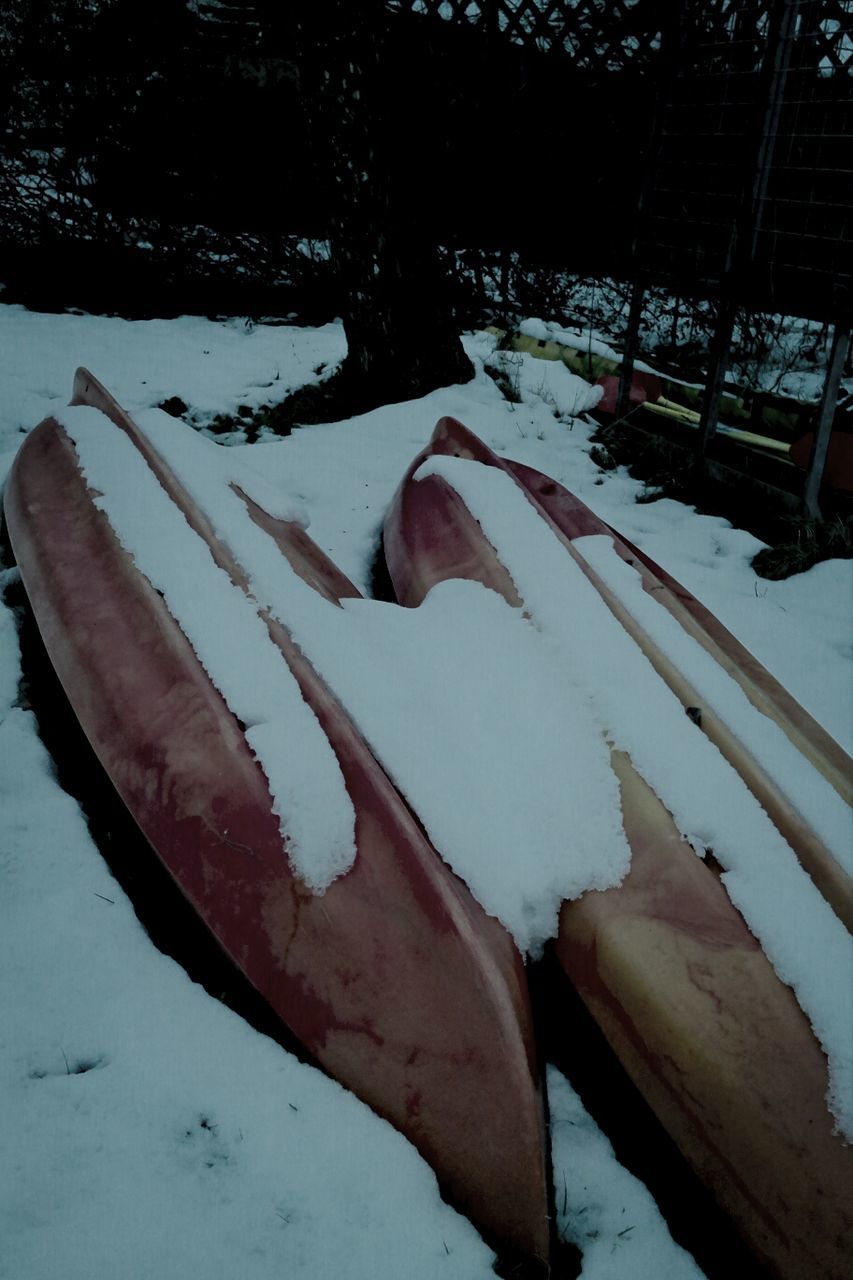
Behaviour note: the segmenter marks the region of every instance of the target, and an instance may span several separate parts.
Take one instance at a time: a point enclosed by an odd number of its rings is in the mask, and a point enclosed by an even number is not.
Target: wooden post
[[[697,456],[703,458],[718,426],[719,412],[729,360],[736,308],[735,300],[731,293],[727,293],[720,304],[711,345],[710,360],[701,414],[699,436],[697,443]]]
[[[822,520],[818,497],[826,462],[840,384],[850,343],[850,326],[835,325],[829,365],[823,389],[815,433],[815,441],[803,491],[803,511],[811,520]]]
[[[617,401],[617,419],[622,419],[628,413],[630,393],[634,364],[639,345],[639,328],[642,315],[645,287],[639,276],[632,285],[627,331],[624,344]]]

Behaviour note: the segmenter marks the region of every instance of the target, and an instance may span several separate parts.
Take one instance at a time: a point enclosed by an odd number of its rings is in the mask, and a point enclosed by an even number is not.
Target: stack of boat
[[[275,648],[343,778],[354,816],[350,863],[320,891],[282,850],[282,803],[252,746],[250,718],[220,688],[173,603],[117,534],[101,491],[82,465],[71,414],[47,419],[26,438],[6,485],[4,518],[43,643],[76,715],[126,808],[221,946],[318,1063],[406,1134],[434,1168],[445,1192],[498,1248],[545,1271],[552,1253],[552,1193],[538,1053],[523,958],[512,936],[440,857],[354,717],[295,638],[296,623],[256,598],[254,569],[143,432],[90,373],[80,370],[71,405],[86,412],[87,429],[121,434],[126,464],[142,484],[151,480],[258,618],[258,646]],[[844,1133],[846,1093],[820,1020],[778,958],[734,888],[738,878],[720,850],[690,847],[677,809],[616,731],[606,739],[632,863],[622,883],[563,903],[553,951],[623,1066],[681,1152],[732,1219],[759,1261],[783,1279],[848,1276],[853,1246],[853,1154]],[[496,455],[459,422],[445,417],[403,478],[384,522],[384,550],[399,605],[416,609],[435,585],[459,577],[484,584],[538,625],[549,627],[547,599],[595,598],[684,711],[684,724],[736,773],[826,912],[827,956],[851,957],[853,881],[828,830],[760,748],[763,729],[797,762],[802,794],[827,794],[829,808],[851,804],[851,761],[794,699],[694,597],[554,480]],[[360,594],[296,522],[276,518],[238,487],[233,494],[297,577],[333,605]],[[497,479],[549,545],[548,578],[533,585],[490,523],[488,487]],[[757,728],[754,740],[716,689],[734,689]],[[282,727],[294,759],[300,749],[300,718]],[[556,1003],[546,1013],[555,1022],[572,1016]],[[702,655],[695,665],[680,659],[685,650]]]

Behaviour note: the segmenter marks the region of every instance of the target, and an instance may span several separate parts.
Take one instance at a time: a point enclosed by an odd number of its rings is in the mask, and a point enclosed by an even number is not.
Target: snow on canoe
[[[849,936],[839,917],[850,920],[850,878],[827,846],[834,832],[816,833],[787,797],[771,770],[791,750],[812,787],[844,804],[851,764],[841,750],[701,604],[554,481],[526,467],[500,459],[457,421],[445,418],[408,470],[387,513],[384,552],[399,600],[416,607],[435,584],[454,577],[474,579],[500,593],[545,632],[593,630],[603,646],[621,639],[648,671],[632,668],[660,701],[681,699],[680,725],[719,776],[733,775],[732,812],[718,815],[719,831],[727,839],[736,816],[744,814],[772,856],[750,868],[754,847],[745,849],[746,879],[754,884],[741,905],[755,910],[750,927],[732,900],[738,880],[713,856],[697,857],[673,815],[678,799],[663,801],[639,770],[651,765],[638,734],[636,752],[619,747],[631,730],[618,706],[634,707],[624,668],[589,666],[618,687],[608,703],[614,723],[604,725],[621,791],[623,824],[631,850],[631,869],[621,886],[564,903],[555,952],[632,1078],[683,1152],[732,1217],[757,1255],[785,1280],[818,1275],[840,1279],[847,1273],[853,1230],[850,1198],[853,1152],[839,1134],[826,1098],[849,1120]],[[781,931],[791,936],[787,954],[767,921],[790,881],[794,913],[809,897],[816,919],[817,946],[781,911]],[[834,1085],[820,1037],[832,1020],[821,1000],[831,991],[841,1036]],[[691,782],[657,731],[666,734],[664,711],[647,736],[677,780]],[[784,743],[775,755],[737,735],[755,731],[755,717]],[[777,974],[798,950],[818,952],[814,971]],[[730,728],[707,696],[719,692],[729,715],[729,684],[740,697]],[[687,675],[679,669],[680,650],[668,634],[670,624],[691,640]],[[488,500],[481,483],[497,472],[502,483]],[[815,879],[810,881],[780,837],[785,837]],[[709,776],[692,780],[697,794],[713,788]],[[722,671],[722,684],[704,669],[709,660]],[[526,539],[527,560],[510,544]],[[727,810],[729,800],[711,795],[711,804]],[[702,729],[727,759],[719,761]],[[573,596],[556,577],[571,580]],[[563,613],[550,606],[560,596]]]
[[[197,589],[235,594],[261,628],[255,649],[241,655],[251,685],[270,667],[264,644],[298,693],[292,721],[275,725],[277,738],[295,737],[283,754],[297,768],[304,716],[312,715],[353,810],[354,861],[318,893],[293,869],[283,831],[290,815],[274,805],[270,772],[262,770],[249,712],[237,714],[212,677],[220,636],[208,634],[204,664],[165,602],[170,587],[147,578],[112,528],[101,492],[86,483],[71,429],[49,417],[27,437],[14,463],[4,494],[10,540],[41,635],[71,704],[107,773],[145,836],[225,951],[324,1068],[405,1133],[431,1164],[450,1196],[496,1246],[545,1263],[549,1252],[548,1193],[542,1104],[523,963],[510,937],[442,863],[353,724],[283,627],[246,594],[251,566],[239,564],[214,530],[215,513],[200,510],[142,433],[94,378],[81,369],[65,419],[78,421],[106,446],[114,437],[139,495],[154,482],[164,515],[146,531],[144,511],[140,545],[164,535],[170,517],[180,518],[183,532],[171,558],[195,555],[200,571]],[[246,497],[249,516],[273,538],[296,572],[331,601],[359,594],[297,524],[274,519]],[[296,795],[293,808],[321,807],[332,800],[315,783],[315,795]]]

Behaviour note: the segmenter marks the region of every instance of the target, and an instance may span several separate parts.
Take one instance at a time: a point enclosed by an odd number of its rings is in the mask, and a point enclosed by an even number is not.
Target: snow
[[[519,333],[542,342],[553,342],[582,354],[596,355],[617,363],[621,362],[621,354],[607,338],[591,327],[585,330],[575,328],[569,329],[547,323],[537,318],[528,318],[519,323]],[[648,373],[660,372],[640,359],[635,359],[634,366],[636,370]],[[687,387],[693,387],[698,385],[667,376],[671,381]]]
[[[578,375],[571,372],[562,362],[541,360],[527,353],[502,354],[494,359],[504,361],[504,369],[511,374],[518,392],[524,400],[529,402],[538,400],[553,410],[556,416],[571,419],[591,410],[598,404],[604,394],[604,388],[592,385]]]
[[[242,404],[255,408],[316,379],[312,371],[321,364],[334,365],[344,357],[345,343],[340,325],[301,330],[280,326],[261,326],[239,317],[221,322],[186,316],[175,319],[130,321],[118,318],[71,314],[51,315],[31,312],[18,305],[0,307],[0,384],[4,389],[3,423],[5,431],[28,430],[53,409],[66,405],[76,367],[98,362],[97,374],[129,412],[177,397],[191,407],[192,420],[202,425],[218,414],[235,414]],[[15,442],[5,439],[5,451]]]
[[[56,417],[73,440],[89,487],[100,494],[95,504],[104,511],[122,546],[166,603],[228,707],[245,726],[245,740],[266,774],[291,866],[310,888],[320,892],[352,866],[355,858],[355,815],[335,754],[316,717],[304,701],[294,675],[271,638],[254,602],[216,565],[207,546],[170,499],[125,432],[116,431],[98,410],[80,406],[61,410]],[[322,804],[306,800],[321,795]]]
[[[698,692],[701,701],[710,706],[743,745],[778,784],[790,802],[806,820],[849,875],[853,875],[853,813],[830,783],[818,771],[804,769],[802,756],[781,728],[752,705],[741,688],[699,644],[685,633],[673,616],[643,588],[640,572],[618,556],[612,539],[605,535],[577,538],[572,545],[637,621],[655,645],[667,656]]]
[[[548,340],[550,333],[549,326],[542,320],[538,318],[529,318],[521,322],[520,329],[521,333],[538,341],[544,342]]]
[[[57,1271],[80,1280],[262,1277],[368,1276],[489,1277],[492,1257],[471,1226],[440,1201],[432,1174],[410,1146],[349,1094],[248,1027],[155,950],[93,844],[77,804],[59,787],[30,712],[17,704],[19,671],[14,616],[0,607],[0,1008],[0,1106],[5,1150],[0,1181],[0,1277],[46,1280]],[[87,365],[137,418],[177,469],[215,485],[216,525],[230,539],[239,508],[220,501],[232,479],[276,515],[309,521],[311,535],[365,593],[383,516],[401,475],[443,413],[459,417],[499,453],[551,473],[695,592],[840,741],[853,741],[853,564],[834,560],[780,584],[757,579],[748,565],[759,544],[749,535],[669,500],[637,505],[641,486],[620,469],[603,475],[588,455],[592,426],[581,418],[557,422],[546,388],[524,387],[522,404],[508,406],[482,368],[495,343],[484,334],[464,338],[478,371],[472,383],[336,424],[299,430],[286,439],[225,449],[155,411],[170,396],[184,399],[187,420],[204,430],[216,415],[278,400],[342,358],[346,344],[339,324],[308,330],[196,318],[140,322],[81,315],[41,315],[0,305],[0,476],[6,471],[23,432],[66,404],[75,365]],[[628,1178],[566,1084],[550,1073],[556,1187],[570,1189],[559,1227],[583,1249],[585,1278],[695,1277],[697,1268],[674,1244],[648,1195]],[[468,675],[486,689],[478,644],[487,624],[496,628],[496,671],[524,651],[532,699],[556,654],[544,635],[480,591],[447,584],[416,622],[377,602],[351,602],[339,623],[365,653],[385,635],[383,663],[409,625],[408,668],[388,668],[378,722],[401,697],[410,717],[431,718],[412,692],[413,674],[431,666],[451,670],[463,643]],[[487,804],[472,766],[456,779],[443,759],[422,772],[413,743],[412,758],[397,765],[445,790],[448,822],[475,831]],[[517,715],[509,698],[471,728],[464,752],[476,752]],[[284,611],[281,581],[267,579],[268,558],[253,545],[254,589]],[[586,718],[571,730],[589,750],[595,703],[574,689],[565,694]],[[770,898],[766,911],[792,926],[788,916]],[[436,839],[455,844],[460,836],[436,828]],[[325,662],[333,666],[335,637],[330,634]],[[458,745],[446,734],[440,755]],[[515,752],[524,774],[527,746]]]
[[[621,1275],[634,1280],[702,1280],[702,1273],[690,1255],[661,1230],[660,1213],[645,1185],[619,1164],[611,1146],[565,1078],[552,1066],[546,1072],[555,1170],[561,1175],[555,1182],[558,1234],[575,1245],[584,1253],[581,1280],[612,1280]]]
[[[488,911],[503,921],[522,951],[538,955],[548,938],[556,933],[560,902],[591,888],[602,889],[619,883],[628,870],[629,852],[621,827],[619,794],[606,749],[582,700],[555,685],[553,667],[533,628],[497,596],[476,583],[450,582],[438,585],[415,611],[364,601],[346,601],[338,630],[312,633],[310,651],[420,819],[434,845]],[[578,767],[567,772],[565,760],[578,761]]]
[[[538,318],[527,318],[520,323],[519,330],[522,334],[542,342],[552,341],[579,351],[589,353],[618,361],[620,356],[616,349],[601,335],[594,330],[565,329],[545,322]]]

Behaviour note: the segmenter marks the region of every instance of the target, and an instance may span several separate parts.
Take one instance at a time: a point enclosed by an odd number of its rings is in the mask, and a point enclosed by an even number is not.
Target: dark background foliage
[[[713,297],[729,268],[734,242],[755,241],[736,278],[741,297],[760,308],[835,320],[850,312],[849,248],[850,16],[844,0],[705,0],[699,4],[637,0],[482,0],[478,3],[315,0],[307,6],[196,0],[7,0],[0,21],[0,164],[0,276],[12,296],[40,305],[73,305],[142,314],[172,309],[288,311],[314,318],[341,310],[332,272],[297,246],[340,227],[353,191],[339,180],[362,133],[379,141],[383,188],[396,220],[469,257],[515,254],[533,273],[556,270],[629,278],[639,272],[680,292]],[[372,58],[365,94],[355,100],[341,68]],[[774,48],[785,62],[785,82],[771,104]],[[755,174],[763,164],[763,187],[749,208]],[[775,144],[762,156],[764,134]]]

